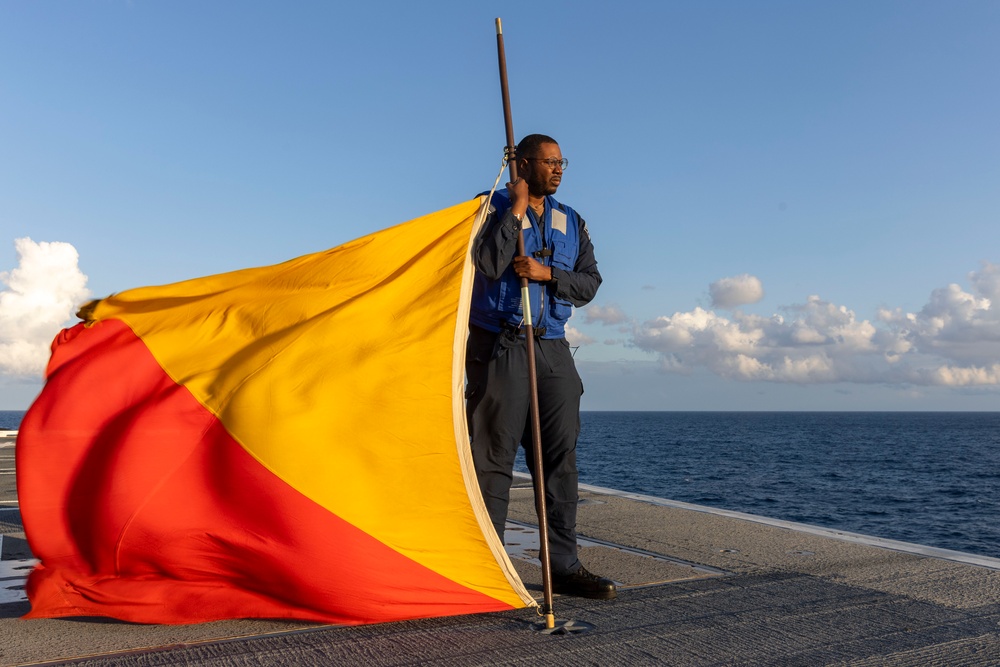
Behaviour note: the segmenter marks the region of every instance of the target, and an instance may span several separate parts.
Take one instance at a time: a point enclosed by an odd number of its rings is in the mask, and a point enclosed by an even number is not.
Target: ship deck
[[[146,626],[93,618],[22,620],[29,607],[23,592],[24,577],[34,562],[22,532],[14,482],[13,439],[0,439],[0,664],[185,665],[355,664],[372,665],[715,665],[964,666],[1000,664],[1000,560],[587,486],[582,486],[578,525],[582,560],[590,570],[620,582],[618,598],[610,602],[555,596],[554,607],[558,624],[586,630],[553,635],[537,631],[541,621],[534,609],[353,627],[340,627],[288,621],[239,620],[184,626]],[[537,536],[530,483],[522,477],[514,487],[507,535],[508,551],[528,589],[541,600],[541,577],[536,558]]]

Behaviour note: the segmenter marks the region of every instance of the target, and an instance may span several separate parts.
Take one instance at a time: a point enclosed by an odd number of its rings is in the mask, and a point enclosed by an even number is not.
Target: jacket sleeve
[[[581,216],[579,220],[579,253],[572,272],[555,267],[551,268],[555,284],[555,296],[569,301],[576,307],[584,306],[594,298],[602,281],[598,268],[593,245],[585,222]]]
[[[473,260],[476,270],[492,281],[498,279],[511,264],[517,250],[517,242],[521,224],[513,215],[508,208],[500,217],[494,212],[489,214],[473,246]]]

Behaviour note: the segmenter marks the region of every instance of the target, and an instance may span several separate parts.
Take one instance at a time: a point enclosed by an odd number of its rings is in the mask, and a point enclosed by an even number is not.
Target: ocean
[[[859,412],[583,412],[577,458],[581,482],[675,500],[999,558],[1000,554],[1000,412],[978,413]]]
[[[582,412],[578,460],[581,482],[636,493],[909,542],[1000,558],[1000,412],[980,413],[854,412]],[[0,429],[16,429],[24,412],[0,411]],[[517,466],[524,469],[522,455]]]
[[[0,411],[0,430],[16,430],[24,414],[24,411]]]

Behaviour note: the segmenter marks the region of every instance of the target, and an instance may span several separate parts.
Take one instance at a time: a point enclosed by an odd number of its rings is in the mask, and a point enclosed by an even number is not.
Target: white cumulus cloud
[[[18,376],[42,375],[49,356],[49,348],[53,338],[91,293],[86,287],[87,278],[78,267],[79,256],[73,245],[62,242],[35,242],[28,238],[15,239],[15,247],[19,260],[18,268],[0,273],[0,282],[3,286],[0,296],[0,373]]]
[[[737,312],[725,315],[700,307],[647,321],[634,327],[632,343],[638,348],[657,353],[664,370],[683,373],[702,366],[725,378],[800,383],[839,382],[906,384],[961,387],[1000,385],[1000,265],[986,262],[980,271],[969,273],[970,292],[954,284],[934,290],[919,312],[905,312],[901,309],[881,309],[872,320],[860,317],[847,306],[831,303],[813,294],[802,303],[783,307],[780,313],[767,317]],[[729,306],[745,303],[756,294],[764,294],[758,280],[746,276],[719,280],[710,287],[714,304]]]
[[[709,290],[713,307],[722,308],[730,308],[759,302],[763,298],[764,294],[762,283],[757,277],[747,274],[742,274],[736,276],[723,278],[711,284]]]
[[[981,271],[969,273],[969,279],[975,290],[983,296],[995,303],[1000,301],[1000,265],[985,262]]]
[[[594,339],[571,326],[567,324],[565,327],[565,335],[568,342],[571,346],[575,347],[595,343]]]
[[[598,322],[605,325],[612,325],[621,324],[627,322],[628,318],[619,306],[615,304],[604,306],[595,304],[591,304],[582,309],[584,320],[587,324]]]

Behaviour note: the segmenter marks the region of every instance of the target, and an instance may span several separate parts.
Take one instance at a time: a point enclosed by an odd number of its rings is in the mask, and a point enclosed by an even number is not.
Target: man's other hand
[[[515,256],[513,260],[513,267],[515,272],[518,277],[525,278],[537,282],[548,282],[552,280],[552,272],[551,268],[542,264],[533,258],[528,256]]]

